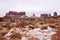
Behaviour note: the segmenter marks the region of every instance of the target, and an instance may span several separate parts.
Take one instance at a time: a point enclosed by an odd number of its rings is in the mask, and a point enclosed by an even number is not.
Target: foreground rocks
[[[56,34],[52,36],[52,40],[60,40],[60,27],[57,27],[56,30]]]
[[[0,23],[0,34],[1,38],[0,39],[3,40],[60,40],[60,30],[59,32],[60,28],[60,18],[56,18],[50,17],[52,18],[48,18],[36,19],[25,19],[15,20],[13,21],[9,20],[1,22]]]
[[[0,35],[0,40],[7,40],[7,39],[1,36]]]

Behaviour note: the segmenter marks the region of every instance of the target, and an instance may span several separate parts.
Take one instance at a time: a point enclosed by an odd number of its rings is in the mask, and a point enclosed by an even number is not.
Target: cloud
[[[50,10],[59,11],[60,7],[60,0],[0,0],[0,16],[1,16],[5,15],[6,11],[12,10],[19,11],[29,11],[27,12],[32,11],[46,11]],[[38,12],[38,14],[39,14],[39,13]]]

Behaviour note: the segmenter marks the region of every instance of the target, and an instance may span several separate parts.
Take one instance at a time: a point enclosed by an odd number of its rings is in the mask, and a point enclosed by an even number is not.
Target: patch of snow
[[[22,39],[20,40],[28,40],[28,37],[22,37]]]
[[[34,30],[29,30],[26,34],[30,35],[28,34],[30,34],[34,36],[40,40],[51,40],[52,35],[56,34],[55,29],[48,27],[48,29],[41,30],[40,28],[32,29]],[[25,39],[26,39],[26,38],[25,37]]]

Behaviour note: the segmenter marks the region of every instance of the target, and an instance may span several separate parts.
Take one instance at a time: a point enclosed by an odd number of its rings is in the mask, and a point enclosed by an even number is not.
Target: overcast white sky
[[[13,10],[13,11],[26,11],[28,16],[29,15],[29,16],[32,15],[32,12],[35,13],[36,15],[39,15],[41,13],[41,11],[44,12],[48,11],[49,12],[57,11],[58,12],[58,15],[60,13],[60,0],[0,0],[0,17],[4,16],[6,14],[6,12],[8,12],[9,10]],[[36,13],[35,13],[36,12]],[[31,13],[31,14],[30,14]]]

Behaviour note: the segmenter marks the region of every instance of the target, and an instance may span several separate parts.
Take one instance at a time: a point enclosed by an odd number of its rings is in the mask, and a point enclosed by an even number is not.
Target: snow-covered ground
[[[48,27],[48,29],[41,30],[40,28],[35,28],[37,29],[30,30],[27,32],[26,33],[27,35],[31,35],[39,39],[40,40],[51,40],[52,35],[56,34],[55,29]],[[28,37],[24,37],[23,35],[22,40],[29,40],[29,38]]]
[[[23,33],[22,39],[20,40],[29,40],[29,37],[33,37],[37,38],[39,40],[51,40],[51,38],[55,33],[56,35],[55,29],[53,28],[48,27],[48,29],[45,29],[41,30],[40,28],[36,28],[31,30],[23,31],[22,34]],[[18,28],[13,28],[3,37],[8,37],[13,34],[10,32],[14,31],[19,33],[20,32],[22,31],[21,30]],[[31,36],[31,35],[32,35],[33,36]]]

